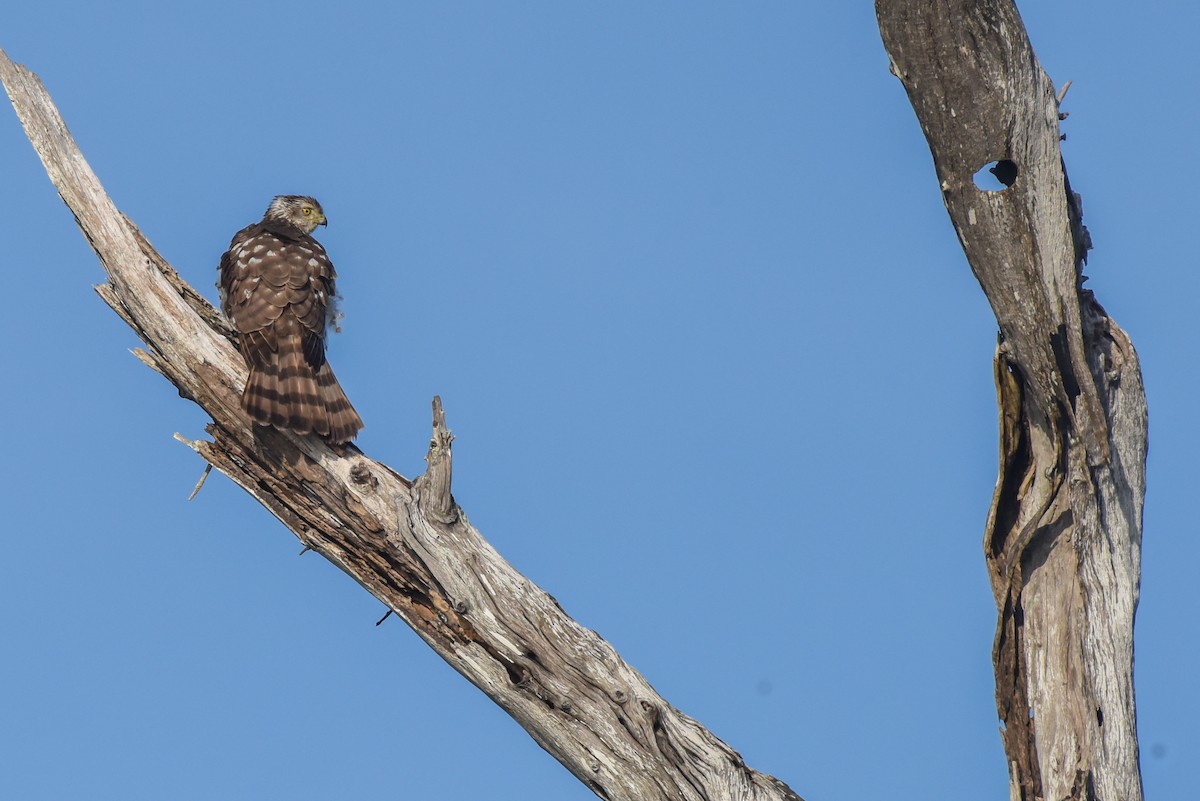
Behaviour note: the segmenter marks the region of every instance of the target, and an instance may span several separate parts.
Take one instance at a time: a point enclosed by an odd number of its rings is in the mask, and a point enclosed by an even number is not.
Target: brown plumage
[[[337,327],[335,270],[324,249],[311,235],[316,226],[327,224],[321,207],[312,197],[285,195],[274,198],[262,220],[239,231],[220,260],[218,285],[222,308],[240,334],[240,349],[251,371],[242,398],[244,408],[255,422],[304,434],[315,433],[334,444],[348,442],[364,426],[336,379],[325,357],[325,334],[328,323]]]

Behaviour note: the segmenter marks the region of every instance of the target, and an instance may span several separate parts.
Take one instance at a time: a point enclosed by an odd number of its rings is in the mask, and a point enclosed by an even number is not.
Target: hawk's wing
[[[299,332],[306,361],[316,370],[325,362],[324,339],[328,305],[335,291],[336,272],[324,248],[312,236],[291,234],[260,223],[245,228],[234,237],[229,249],[222,257],[219,269],[222,308],[249,347],[243,346],[248,362],[259,365],[265,355],[257,352],[262,347],[279,352],[278,337],[284,332],[276,324],[284,313],[292,316],[300,325]],[[289,332],[298,330],[286,325]]]

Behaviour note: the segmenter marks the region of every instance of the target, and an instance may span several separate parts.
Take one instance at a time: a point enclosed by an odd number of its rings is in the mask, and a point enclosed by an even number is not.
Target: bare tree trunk
[[[601,798],[626,801],[801,800],[783,782],[747,767],[738,754],[695,721],[672,707],[598,635],[569,618],[553,598],[515,571],[477,532],[450,494],[452,436],[436,397],[427,473],[411,482],[351,446],[335,449],[314,438],[253,428],[238,402],[247,372],[232,344],[230,327],[205,299],[189,287],[116,208],[85,161],[39,79],[0,52],[0,77],[43,164],[110,277],[97,291],[149,346],[139,357],[212,415],[211,440],[186,443],[246,490],[290,528],[305,546],[325,556],[389,607],[454,668],[510,714],[544,748]]]
[[[1141,801],[1132,671],[1134,615],[1139,593],[1141,522],[1145,486],[1146,406],[1138,359],[1129,339],[1083,286],[1082,268],[1090,245],[1079,199],[1068,183],[1059,148],[1059,98],[1033,52],[1012,0],[875,0],[879,26],[895,73],[904,85],[931,149],[944,201],[971,266],[996,315],[1001,334],[995,360],[1001,434],[999,478],[986,525],[984,548],[999,614],[994,650],[996,697],[1014,800]],[[973,174],[991,161],[1007,189],[990,193],[974,186]]]

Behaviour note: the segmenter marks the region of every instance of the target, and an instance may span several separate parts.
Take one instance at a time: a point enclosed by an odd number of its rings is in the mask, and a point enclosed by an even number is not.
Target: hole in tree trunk
[[[1019,171],[1016,163],[1008,159],[1004,159],[987,163],[974,173],[974,182],[977,188],[985,191],[998,192],[1013,186],[1017,178]]]

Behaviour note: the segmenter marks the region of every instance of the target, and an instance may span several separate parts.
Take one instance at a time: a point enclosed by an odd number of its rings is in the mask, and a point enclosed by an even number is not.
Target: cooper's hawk
[[[325,360],[325,332],[329,323],[337,327],[335,270],[323,247],[310,235],[316,226],[327,224],[320,203],[308,196],[282,195],[274,198],[261,221],[239,231],[220,260],[218,285],[223,311],[240,334],[240,349],[251,371],[242,398],[243,406],[255,422],[303,434],[314,432],[334,444],[350,441],[364,425]]]

